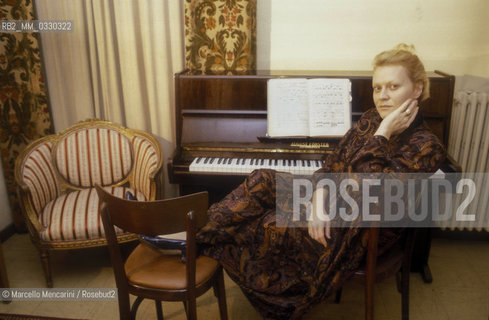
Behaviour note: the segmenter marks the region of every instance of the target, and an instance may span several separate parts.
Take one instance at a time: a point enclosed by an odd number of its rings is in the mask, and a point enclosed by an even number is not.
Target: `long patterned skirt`
[[[358,267],[366,253],[368,229],[354,228],[333,228],[326,247],[309,237],[307,228],[297,226],[288,218],[276,212],[290,212],[291,203],[286,202],[276,203],[276,192],[286,192],[290,190],[276,190],[276,188],[289,188],[290,184],[286,180],[276,184],[275,170],[256,170],[237,188],[219,202],[212,205],[208,212],[208,222],[199,233],[198,239],[202,253],[219,261],[232,279],[239,285],[244,293],[265,319],[298,319],[314,304],[321,301],[339,288],[343,283]],[[281,174],[277,179],[292,179]]]

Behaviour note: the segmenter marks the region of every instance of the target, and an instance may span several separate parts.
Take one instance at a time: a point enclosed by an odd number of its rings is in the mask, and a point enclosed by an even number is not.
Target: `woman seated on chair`
[[[244,182],[221,201],[212,205],[208,212],[209,223],[200,231],[198,237],[203,253],[218,260],[264,318],[275,318],[279,319],[300,318],[310,306],[321,301],[340,287],[349,275],[358,268],[365,255],[369,228],[330,228],[328,224],[312,224],[307,228],[281,228],[276,225],[276,195],[283,186],[276,185],[275,172],[271,170],[255,170]],[[378,54],[373,61],[373,99],[376,107],[365,112],[355,126],[350,129],[339,143],[336,150],[327,155],[324,165],[320,172],[336,173],[435,172],[445,160],[446,152],[438,138],[431,132],[423,121],[418,104],[429,97],[429,81],[423,65],[411,46],[401,44],[393,49]],[[382,228],[379,237],[379,251],[395,242],[399,237],[399,230]]]

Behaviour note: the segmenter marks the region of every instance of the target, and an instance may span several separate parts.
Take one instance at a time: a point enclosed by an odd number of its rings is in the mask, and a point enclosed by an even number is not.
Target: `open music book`
[[[279,78],[268,80],[267,86],[268,96],[268,119],[267,123],[268,137],[283,137],[308,136],[312,137],[329,136],[343,136],[351,126],[351,83],[349,79],[316,78],[309,79],[303,78]]]

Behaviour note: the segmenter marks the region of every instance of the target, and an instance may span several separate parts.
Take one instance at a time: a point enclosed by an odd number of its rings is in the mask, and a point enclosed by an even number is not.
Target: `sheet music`
[[[313,79],[297,78],[280,78],[268,80],[268,135],[272,137],[301,136],[343,136],[351,126],[351,83],[349,79],[317,78]]]
[[[308,79],[309,91],[309,136],[343,136],[351,126],[351,82],[347,79]]]
[[[309,129],[308,96],[308,90],[307,79],[299,78],[291,78],[289,79],[272,79],[268,80],[268,135],[273,137],[284,136],[299,136],[308,135]]]

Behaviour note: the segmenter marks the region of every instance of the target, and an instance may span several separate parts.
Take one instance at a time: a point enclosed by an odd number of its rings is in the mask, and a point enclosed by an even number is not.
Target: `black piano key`
[[[224,160],[224,158],[219,158],[218,162],[217,163],[219,166]]]
[[[204,164],[208,164],[211,158],[205,158],[204,163]]]
[[[196,164],[200,163],[203,159],[202,157],[198,157],[196,161]]]

